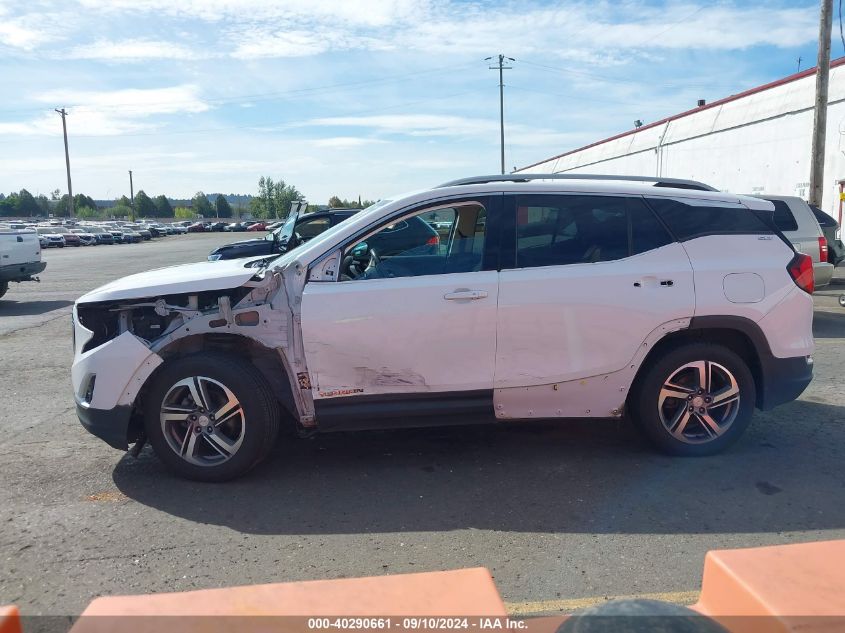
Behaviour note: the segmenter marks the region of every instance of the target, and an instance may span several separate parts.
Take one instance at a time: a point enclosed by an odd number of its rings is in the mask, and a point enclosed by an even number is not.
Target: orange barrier
[[[309,631],[307,616],[407,616],[448,616],[475,615],[506,616],[506,610],[489,572],[484,567],[461,570],[349,579],[297,582],[136,596],[103,597],[93,600],[72,629],[71,633],[96,633],[119,630],[123,633],[159,633],[164,630],[173,633],[221,631],[268,631],[268,622],[257,616],[303,616],[301,620],[285,621],[283,631]],[[228,618],[251,616],[234,623]],[[154,616],[129,618],[124,616]]]
[[[799,631],[845,631],[845,540],[840,540],[743,549],[710,551],[706,554],[700,601],[692,608],[719,621],[733,633],[754,633],[761,631],[780,633]]]
[[[20,615],[16,606],[0,606],[0,633],[22,633],[20,621]]]
[[[365,578],[284,583],[136,596],[101,597],[92,601],[71,629],[71,633],[103,633],[119,630],[123,633],[211,633],[280,630],[292,633],[338,628],[379,629],[379,625],[350,627],[314,626],[313,616],[385,618],[430,617],[483,616],[505,620],[507,611],[488,571],[482,568]],[[700,601],[691,608],[701,614],[713,618],[732,633],[783,633],[845,631],[845,540],[744,549],[710,551],[706,556]],[[529,618],[520,629],[525,633],[554,633],[566,617]],[[20,617],[15,607],[0,608],[0,633],[21,633]],[[268,622],[267,617],[290,617],[282,623]],[[413,627],[430,630],[440,628],[436,625]],[[389,628],[408,630],[398,624]]]

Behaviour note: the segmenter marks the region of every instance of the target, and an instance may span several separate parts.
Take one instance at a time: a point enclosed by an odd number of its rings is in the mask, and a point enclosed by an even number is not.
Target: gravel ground
[[[724,455],[702,459],[677,459],[655,454],[625,422],[534,423],[496,427],[458,428],[334,435],[279,443],[270,459],[246,478],[223,485],[203,485],[171,478],[147,448],[137,460],[119,453],[84,431],[75,418],[69,380],[71,302],[83,293],[113,278],[153,267],[198,260],[233,236],[214,234],[171,237],[150,243],[48,251],[42,284],[15,285],[0,303],[0,412],[0,508],[0,603],[17,603],[25,614],[77,615],[94,596],[484,566],[490,568],[504,597],[516,611],[523,602],[660,592],[686,592],[698,590],[704,553],[714,549],[845,537],[845,396],[841,391],[845,329],[845,312],[835,300],[843,286],[816,294],[816,379],[800,400],[768,413],[757,413],[752,427],[736,447]]]

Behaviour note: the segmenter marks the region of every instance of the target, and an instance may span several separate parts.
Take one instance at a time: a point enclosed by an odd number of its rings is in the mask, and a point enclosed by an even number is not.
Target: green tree
[[[0,217],[13,217],[17,215],[17,208],[18,194],[12,193],[0,201]]]
[[[210,217],[214,211],[212,206],[206,195],[201,190],[195,194],[192,200],[193,209],[195,213],[205,218]]]
[[[97,219],[103,217],[103,212],[99,209],[94,207],[86,206],[81,206],[79,207],[75,207],[75,216],[79,218],[88,219]]]
[[[50,202],[46,196],[41,194],[36,197],[36,201],[39,206],[39,215],[47,216],[51,211],[51,207]]]
[[[158,195],[154,200],[157,212],[157,217],[168,218],[173,217],[173,209],[169,201],[165,195]]]
[[[232,217],[232,209],[228,201],[222,194],[218,194],[215,201],[215,205],[217,217],[222,218],[228,218]]]
[[[140,190],[135,197],[135,212],[134,216],[137,218],[141,218],[156,217],[157,209],[156,205],[150,197],[142,190]]]
[[[18,215],[24,217],[34,216],[39,214],[40,208],[34,197],[26,189],[22,189],[18,195],[17,207],[16,210]]]
[[[174,211],[174,216],[176,219],[187,220],[195,219],[196,215],[192,209],[185,207],[176,207]]]
[[[336,195],[329,198],[328,203],[329,207],[334,208],[340,208],[345,206],[343,201]]]

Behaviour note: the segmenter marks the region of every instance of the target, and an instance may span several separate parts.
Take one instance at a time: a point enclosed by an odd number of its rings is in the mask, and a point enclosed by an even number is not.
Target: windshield
[[[346,221],[336,224],[308,241],[308,246],[318,246],[323,243],[330,240],[339,227]],[[392,202],[392,200],[381,200],[350,217],[361,218],[365,218],[371,213]],[[266,266],[269,267],[279,265],[286,263],[283,259],[289,252],[283,253],[278,257],[267,262]],[[283,231],[286,226],[282,226],[278,231]]]
[[[296,221],[299,215],[298,212],[291,212],[288,216],[283,225],[274,231],[266,235],[264,239],[272,240],[277,239],[279,244],[287,244],[292,236]]]

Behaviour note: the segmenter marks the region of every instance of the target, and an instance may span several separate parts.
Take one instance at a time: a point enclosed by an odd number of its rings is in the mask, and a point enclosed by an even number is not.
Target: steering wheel
[[[381,275],[378,269],[381,264],[381,260],[374,248],[369,248],[369,260],[363,272],[363,276],[370,278],[376,277],[380,277]]]

